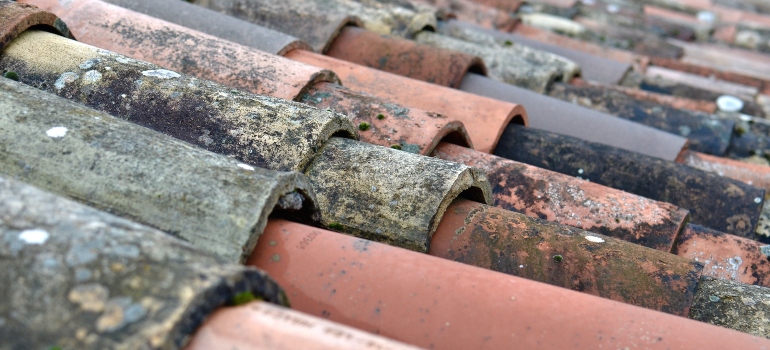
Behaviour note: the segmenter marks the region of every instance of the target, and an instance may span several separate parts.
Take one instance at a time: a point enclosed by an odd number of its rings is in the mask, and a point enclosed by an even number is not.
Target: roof
[[[16,2],[0,1],[1,28],[3,84],[0,143],[1,180],[37,195],[22,199],[0,190],[0,200],[11,208],[0,223],[6,250],[23,253],[42,264],[4,265],[0,278],[46,274],[67,235],[91,215],[104,222],[131,220],[132,229],[183,247],[227,274],[202,288],[179,292],[187,304],[174,304],[196,317],[164,319],[165,327],[144,326],[165,315],[152,303],[153,293],[176,293],[131,285],[93,289],[104,275],[81,269],[51,280],[49,289],[20,284],[43,299],[51,288],[60,289],[46,309],[27,308],[24,303],[0,304],[0,323],[24,324],[49,317],[60,306],[72,309],[74,332],[48,325],[28,330],[41,346],[92,347],[107,341],[118,346],[176,347],[213,341],[257,347],[246,329],[258,329],[283,341],[326,344],[343,334],[352,348],[354,340],[396,348],[407,345],[345,328],[353,327],[417,346],[445,348],[511,345],[511,331],[521,346],[595,346],[610,340],[622,345],[641,336],[659,346],[766,346],[768,340],[674,316],[684,316],[765,337],[761,303],[732,303],[718,295],[743,290],[741,297],[753,301],[770,283],[764,232],[766,167],[744,164],[740,158],[763,153],[767,143],[765,77],[745,71],[719,72],[712,63],[691,61],[687,50],[732,50],[750,65],[764,60],[761,45],[748,52],[744,44],[716,35],[688,8],[655,3],[656,9],[632,4],[586,6],[580,3],[501,7],[493,1],[464,4],[465,15],[454,15],[450,3],[371,0],[199,1],[203,5],[242,19],[237,20],[196,5],[168,0],[157,8],[139,0],[109,1],[173,19],[170,9],[198,18],[214,18],[223,25],[186,28],[96,0],[56,1],[24,0],[52,11],[62,19]],[[75,199],[80,212],[62,215],[62,230],[40,220],[36,200],[47,204]],[[268,313],[327,330],[313,338],[296,335],[299,329],[278,333]],[[765,15],[715,9],[728,24],[745,17],[759,36]],[[169,281],[143,275],[142,268],[104,263],[102,267],[125,274],[124,281]],[[190,277],[200,267],[167,257],[156,259],[159,269],[183,269]],[[512,14],[548,30],[578,29],[572,39],[503,18]],[[603,61],[613,69],[603,82],[590,81]],[[285,304],[280,287],[299,314],[272,308],[266,302]],[[87,258],[96,251],[79,241],[85,250],[61,259]],[[624,35],[644,40],[618,51]],[[241,317],[244,332],[221,333]],[[243,273],[262,277],[259,283],[241,283]],[[629,35],[614,31],[620,20],[628,21]],[[266,40],[251,42],[243,32],[252,30]],[[598,40],[601,31],[621,35],[611,40]],[[19,225],[18,212],[38,215]],[[608,21],[603,11],[624,14]],[[754,317],[747,323],[727,316]],[[8,294],[22,289],[9,282]],[[446,62],[423,70],[427,62]],[[124,238],[105,238],[108,246]],[[185,16],[182,26],[198,23]]]

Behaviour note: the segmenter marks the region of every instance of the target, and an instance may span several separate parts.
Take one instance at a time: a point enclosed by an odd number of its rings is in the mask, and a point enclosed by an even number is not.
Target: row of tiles
[[[87,68],[86,67],[86,69],[87,69]]]
[[[248,284],[235,277],[248,272],[229,264],[218,278],[197,273],[203,265],[213,270],[226,262],[196,251],[233,238],[226,230],[238,227],[221,221],[246,203],[259,202],[254,193],[266,187],[255,183],[260,179],[280,179],[279,175],[191,147],[187,144],[4,79],[6,117],[25,121],[27,131],[13,129],[15,139],[48,141],[53,152],[77,154],[103,176],[113,179],[109,186],[114,192],[127,193],[118,186],[136,184],[131,178],[143,177],[142,185],[157,197],[136,194],[129,199],[174,226],[165,230],[194,243],[196,248],[159,232],[102,215],[96,219],[93,210],[7,180],[3,183],[22,189],[3,189],[4,237],[5,279],[20,282],[7,291],[6,336],[23,344],[54,345],[77,348],[140,344],[158,347],[184,344],[211,309],[234,299],[253,297],[283,303],[281,293],[258,279]],[[259,241],[247,263],[265,269],[285,287],[287,295],[297,309],[425,347],[506,346],[512,335],[535,346],[568,345],[594,346],[606,339],[612,343],[636,345],[638,336],[654,334],[641,345],[674,346],[680,341],[695,345],[691,339],[680,336],[687,330],[706,342],[714,342],[705,333],[726,341],[755,346],[759,340],[638,308],[405,250],[271,218],[263,230],[253,220],[245,226]],[[562,234],[550,243],[576,242],[541,261],[556,275],[561,266],[581,265],[600,256],[599,273],[615,281],[631,277],[637,284],[650,272],[684,295],[692,294],[699,270],[675,276],[661,276],[682,261],[666,255],[627,245],[605,236],[584,232],[571,232],[468,201],[454,201],[441,225],[449,226],[447,242],[437,241],[437,245],[468,244],[457,240],[455,224],[474,240],[490,238],[489,225],[498,220],[500,233],[537,240],[557,228]],[[737,292],[742,298],[727,310],[745,309],[744,300],[760,300],[767,291],[723,280],[700,279],[688,313],[692,318],[705,313],[710,320],[713,306],[731,302]],[[294,212],[314,206],[314,192],[295,185],[284,187],[275,210]],[[116,201],[100,204],[97,192],[86,202],[153,224],[151,214],[130,213]],[[631,259],[660,259],[665,269],[649,267],[650,262],[621,271],[614,267],[620,251]],[[179,224],[197,225],[201,234],[206,220],[219,220],[220,229],[196,242]],[[211,176],[230,185],[215,185],[220,200],[196,193]],[[44,165],[28,157],[16,160],[41,177]],[[651,321],[632,334],[617,325],[631,322],[638,326],[641,318]],[[86,147],[72,147],[83,138],[99,156],[88,155]],[[592,309],[593,327],[573,319],[583,317]],[[243,337],[257,325],[241,320]],[[464,330],[453,337],[445,333],[450,324]],[[228,204],[237,204],[225,213],[210,213]],[[235,200],[230,187],[251,201]],[[518,268],[528,270],[536,267],[534,259]],[[78,179],[99,185],[93,172],[90,177]],[[154,165],[150,173],[137,158]],[[193,188],[179,188],[192,179],[196,182]],[[152,231],[128,236],[126,230]],[[183,197],[163,204],[163,200],[174,195]],[[58,175],[73,173],[60,165]],[[183,259],[169,244],[186,253]],[[42,151],[33,141],[25,146]],[[565,309],[571,303],[586,308]],[[598,337],[586,339],[585,333],[596,333]],[[533,318],[519,318],[521,314],[539,315]],[[580,254],[577,245],[592,254]],[[685,278],[686,285],[670,281]],[[216,330],[220,318],[211,319]],[[168,169],[168,164],[188,169]],[[465,223],[470,216],[479,223]],[[520,320],[519,324],[499,320]],[[23,302],[34,298],[35,305]]]

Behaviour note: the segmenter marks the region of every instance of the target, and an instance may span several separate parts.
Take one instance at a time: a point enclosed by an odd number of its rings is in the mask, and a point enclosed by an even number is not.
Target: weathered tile
[[[689,224],[684,227],[675,244],[672,253],[704,264],[703,275],[747,284],[770,286],[770,262],[767,255],[762,253],[761,248],[766,245],[759,242],[727,234],[700,226]]]
[[[453,198],[470,187],[475,190],[475,199],[489,204],[489,184],[481,173],[466,166],[354,141],[350,143],[336,136],[357,136],[355,128],[346,116],[284,100],[249,94],[227,88],[215,83],[190,77],[143,62],[43,32],[26,32],[17,38],[0,57],[0,66],[18,71],[22,82],[26,82],[123,118],[178,137],[208,150],[227,155],[249,164],[275,170],[294,170],[308,173],[315,193],[324,197],[320,208],[322,224],[419,250],[426,250],[429,239],[444,209]],[[351,208],[328,206],[336,200],[377,211],[373,216],[382,230],[378,232],[370,220],[361,216],[336,216]],[[57,62],[46,61],[50,56],[40,55],[40,45],[44,41],[47,48],[57,47]],[[353,184],[347,172],[364,180]],[[331,154],[329,143],[340,145]],[[399,202],[401,195],[414,201]],[[372,187],[381,189],[381,193],[372,193]],[[99,79],[90,79],[98,73]],[[111,104],[115,99],[122,103]]]
[[[763,287],[746,285],[721,279],[703,277],[700,282],[699,287],[696,293],[694,302],[689,318],[736,330],[761,337],[770,338],[770,328],[767,316],[769,310],[766,301],[770,295],[770,289]]]
[[[620,239],[647,247],[669,252],[681,228],[689,217],[688,211],[674,206],[668,203],[659,202],[573,177],[487,154],[483,154],[451,144],[440,144],[434,153],[437,158],[458,162],[485,170],[492,187],[493,202],[496,207],[518,212],[534,217],[575,227]]]
[[[510,123],[527,124],[528,120],[526,112],[522,105],[515,104],[466,93],[461,91],[428,83],[357,65],[330,57],[299,50],[295,50],[286,56],[306,63],[335,71],[346,86],[352,89],[365,92],[396,103],[438,113],[452,119],[463,123],[476,149],[482,152],[491,152],[497,143],[504,127]]]
[[[477,75],[468,74],[461,85],[461,90],[501,100],[525,104],[528,106],[528,115],[532,115],[529,123],[530,127],[570,136],[584,140],[612,146],[667,160],[675,160],[687,144],[686,138],[629,121],[553,98]]]
[[[288,306],[288,301],[282,289],[266,274],[255,269],[224,262],[160,231],[119,218],[11,179],[0,177],[0,273],[0,296],[4,300],[0,305],[0,334],[5,348],[137,348],[160,349],[181,348],[214,310],[229,303],[240,294]]]
[[[494,153],[500,156],[573,176],[579,176],[594,182],[660,201],[668,202],[690,211],[693,223],[751,239],[760,239],[754,232],[764,199],[764,190],[730,179],[672,162],[589,142],[538,130],[510,125]]]
[[[449,208],[431,242],[430,254],[456,261],[538,281],[642,307],[682,316],[687,315],[703,265],[692,260],[605,236],[573,228],[569,228],[520,214],[457,199]]]
[[[255,28],[251,23],[233,18],[211,15],[213,11],[185,2],[142,0],[106,0],[104,1],[127,9],[145,14],[186,27],[195,29],[208,34],[219,37],[225,37],[229,40],[248,47],[254,47],[271,54],[282,55],[294,49],[312,50],[310,45],[290,35],[263,27]],[[34,0],[37,6],[43,7],[43,1]],[[48,11],[54,11],[50,8],[44,8]],[[63,6],[62,2],[56,6]]]
[[[466,349],[484,347],[511,347],[512,337],[517,345],[524,348],[605,347],[625,346],[702,347],[754,347],[768,344],[767,340],[725,329],[520,278],[411,252],[318,229],[311,231],[290,222],[271,222],[249,263],[264,269],[284,287],[295,309],[418,346],[429,348]],[[587,246],[599,244],[584,240]]]
[[[447,35],[451,35],[455,28],[461,28],[465,30],[479,31],[492,37],[500,43],[505,44],[509,42],[513,44],[518,44],[538,50],[546,51],[566,58],[573,61],[579,65],[580,69],[580,74],[584,79],[601,82],[609,84],[615,84],[619,83],[630,68],[630,64],[609,59],[556,45],[541,42],[513,33],[508,33],[501,31],[482,28],[470,23],[453,20],[439,22],[438,27],[439,31]]]
[[[640,101],[619,91],[593,86],[575,86],[564,84],[554,84],[547,94],[553,97],[638,123],[685,137],[689,140],[689,149],[700,152],[721,156],[725,154],[732,138],[735,121],[720,119],[717,115],[682,110],[651,102]]]
[[[302,212],[307,220],[314,216],[316,200],[308,180],[300,174],[265,170],[196,148],[166,136],[7,79],[0,79],[3,92],[0,101],[4,113],[0,119],[2,147],[2,173],[122,216],[126,216],[190,242],[200,249],[237,263],[251,252],[270,214],[281,210]]]
[[[331,45],[326,55],[350,62],[431,83],[455,88],[459,86],[466,73],[471,72],[486,74],[487,69],[481,59],[477,56],[432,46],[421,45],[416,42],[394,37],[383,36],[360,28],[348,27],[343,29]]]

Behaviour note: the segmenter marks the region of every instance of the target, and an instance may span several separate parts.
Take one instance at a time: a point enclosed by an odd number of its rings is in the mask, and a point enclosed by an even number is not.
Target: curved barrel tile
[[[153,131],[7,79],[0,79],[0,104],[4,112],[0,120],[0,172],[46,189],[135,220],[186,240],[199,248],[235,263],[249,255],[267,222],[268,216],[278,207],[308,220],[316,213],[315,198],[310,184],[304,176],[296,173],[284,173],[257,168],[204,150]]]
[[[395,37],[383,36],[361,28],[347,27],[341,31],[325,54],[346,61],[439,85],[457,88],[462,81],[466,73],[470,71],[486,75],[487,68],[479,57],[451,50],[419,44],[415,42]]]
[[[317,82],[340,82],[333,72],[293,61],[278,56],[242,46],[169,23],[165,23],[154,18],[97,0],[81,0],[64,3],[46,0],[26,0],[26,2],[41,6],[63,18],[81,42],[140,60],[147,61],[177,72],[191,75],[230,86],[237,84],[239,88],[258,94],[295,101]]]
[[[546,283],[642,307],[682,316],[687,315],[703,265],[692,260],[624,241],[529,217],[521,214],[462,200],[455,200],[449,208],[431,242],[430,254],[452,260]]]
[[[481,57],[487,65],[489,76],[494,79],[541,93],[545,92],[552,83],[565,77],[565,73],[560,64],[546,64],[528,59],[527,54],[516,48],[474,43],[427,31],[416,34],[415,40],[419,43],[446,49],[454,50]]]
[[[430,154],[439,142],[445,141],[468,147],[473,147],[470,137],[461,122],[451,119],[439,114],[390,103],[376,97],[352,91],[344,87],[328,83],[319,83],[302,97],[302,102],[318,108],[329,108],[335,111],[349,116],[354,124],[358,126],[361,141],[387,147],[396,147],[408,152],[424,155]]]
[[[37,7],[18,3],[8,0],[4,0],[0,2],[0,52],[20,34],[30,28],[34,27],[47,30],[69,38],[74,38],[65,23],[55,15],[48,12],[42,11]]]
[[[768,340],[734,331],[529,280],[425,255],[319,229],[311,229],[295,223],[271,221],[249,263],[267,270],[285,289],[294,309],[425,348],[452,349],[507,348],[513,345],[523,348],[614,348],[618,347],[683,348],[745,348],[770,347]],[[588,246],[597,244],[584,240]]]
[[[285,293],[269,276],[258,270],[227,263],[161,232],[51,194],[17,181],[0,177],[0,257],[0,275],[2,304],[0,309],[3,325],[0,330],[4,348],[105,348],[156,349],[179,348],[186,344],[195,331],[214,310],[244,295],[283,305],[289,305]]]
[[[415,107],[423,110],[435,112],[463,123],[476,149],[482,152],[491,152],[495,147],[505,126],[511,123],[528,124],[527,113],[522,105],[500,101],[424,82],[361,66],[326,56],[300,50],[295,50],[286,56],[306,63],[335,71],[346,86],[352,89],[365,92],[402,105]]]
[[[733,180],[676,163],[595,143],[588,142],[539,130],[509,125],[495,153],[499,156],[573,176],[580,176],[593,182],[653,199],[670,203],[689,210],[694,223],[724,232],[753,239],[758,238],[754,232],[764,200],[764,190]]]
[[[215,1],[203,0],[195,0],[194,3],[214,11],[228,15],[284,33],[294,36],[308,43],[316,53],[324,53],[337,35],[346,26],[364,26],[359,19],[344,12],[337,12],[332,8],[317,6],[312,2],[301,4],[294,3],[290,1],[234,0],[219,0]]]
[[[485,171],[492,186],[494,205],[501,208],[526,214],[526,215],[602,234],[669,253],[683,224],[689,219],[688,211],[667,203],[659,202],[586,181],[581,179],[453,145],[442,143],[434,153],[435,157],[479,168]]]
[[[347,350],[374,349],[387,350],[417,350],[418,348],[334,322],[287,308],[259,301],[238,307],[222,308],[213,313],[197,331],[185,350],[236,349],[244,350],[277,349]]]
[[[514,103],[527,103],[530,127],[616,147],[667,160],[675,160],[686,146],[688,141],[686,138],[583,107],[578,106],[522,88],[500,82],[481,76],[473,74],[467,74],[460,89],[467,92]]]
[[[357,135],[354,126],[345,116],[280,99],[244,93],[218,84],[184,75],[144,62],[90,46],[55,35],[38,31],[29,31],[20,35],[0,56],[0,68],[17,72],[20,81],[180,139],[200,146],[214,152],[232,155],[252,165],[274,170],[291,171],[302,171],[315,156],[317,151],[331,135]]]
[[[306,172],[314,186],[322,213],[321,223],[326,227],[350,233],[365,238],[422,252],[428,251],[431,237],[451,201],[460,196],[483,203],[492,203],[491,190],[485,176],[480,170],[456,163],[417,155],[386,147],[378,147],[348,139],[332,138],[320,151],[320,155],[315,159]]]
[[[182,26],[200,31],[213,36],[221,37],[245,46],[252,47],[271,54],[282,55],[295,49],[312,50],[309,44],[293,36],[263,27],[256,26],[248,22],[225,16],[205,8],[184,2],[148,0],[106,0],[104,1],[134,11],[138,12]]]

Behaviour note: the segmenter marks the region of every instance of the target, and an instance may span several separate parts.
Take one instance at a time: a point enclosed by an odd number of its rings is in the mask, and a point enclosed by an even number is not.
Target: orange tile
[[[73,38],[66,26],[61,23],[57,16],[51,13],[42,11],[37,7],[26,4],[18,4],[11,2],[4,2],[0,4],[2,8],[0,12],[0,52],[20,34],[31,27],[38,26],[67,37]]]
[[[538,281],[630,304],[686,317],[703,266],[686,258],[677,257],[667,252],[647,248],[621,240],[535,219],[516,213],[457,198],[448,208],[432,239],[429,254],[460,262]]]
[[[765,244],[752,240],[727,234],[700,226],[688,224],[678,238],[672,253],[700,262],[704,264],[703,275],[712,277],[768,287],[770,286],[770,262],[760,249]]]
[[[161,21],[154,18],[97,0],[80,0],[63,3],[51,0],[25,0],[25,2],[37,5],[56,14],[66,22],[79,41],[138,59],[148,61],[174,70],[256,93],[296,101],[309,89],[318,82],[335,82],[339,81],[332,72],[236,44],[179,26]]]
[[[751,185],[770,191],[770,167],[766,166],[753,164],[691,151],[686,151],[683,156],[680,162],[692,167],[744,182]]]
[[[426,348],[453,349],[506,348],[514,344],[522,348],[611,348],[633,346],[656,349],[675,348],[755,348],[762,345],[770,347],[770,341],[738,332],[597,297],[376,243],[284,221],[271,220],[248,263],[265,270],[282,285],[295,309],[367,331]]]
[[[320,108],[329,108],[339,113],[347,115],[359,129],[359,134],[361,141],[387,147],[398,145],[403,149],[412,152],[425,155],[431,153],[441,140],[468,147],[472,147],[472,142],[462,123],[439,114],[418,109],[400,106],[380,99],[376,97],[352,91],[339,85],[328,83],[318,83],[302,98],[301,102]]]
[[[506,125],[511,121],[521,124],[527,124],[526,110],[520,105],[503,102],[424,82],[361,66],[348,62],[302,50],[295,50],[285,56],[305,63],[335,71],[345,86],[355,90],[359,90],[397,103],[439,113],[464,124],[476,149],[488,153],[494,149]]]
[[[329,47],[325,54],[329,56],[368,67],[377,69],[431,83],[455,88],[459,86],[466,73],[470,71],[486,75],[486,68],[481,58],[460,52],[419,44],[413,41],[395,37],[385,36],[361,28],[345,27],[339,34]]]
[[[351,350],[368,349],[396,350],[405,349],[417,350],[415,347],[320,318],[308,315],[301,312],[260,301],[255,301],[246,305],[233,307],[224,307],[217,310],[199,327],[185,349],[190,350],[233,349],[247,350],[268,349],[338,350],[347,349]]]
[[[669,253],[680,229],[688,219],[688,211],[667,203],[652,200],[570,176],[554,172],[450,144],[442,143],[434,152],[434,156],[446,160],[453,161],[479,168],[485,171],[492,186],[494,205],[504,209],[602,234]]]
[[[505,5],[506,9],[499,9],[479,1],[467,0],[414,0],[418,2],[434,6],[446,13],[448,18],[457,19],[477,24],[486,28],[494,29],[507,32],[513,29],[518,24],[518,19],[510,15],[510,12],[515,12],[522,3],[518,1],[508,1]]]

